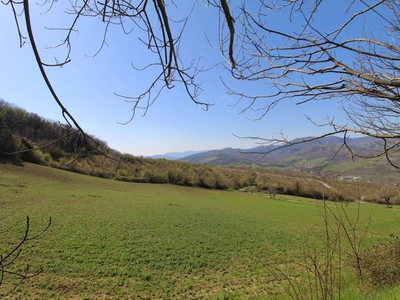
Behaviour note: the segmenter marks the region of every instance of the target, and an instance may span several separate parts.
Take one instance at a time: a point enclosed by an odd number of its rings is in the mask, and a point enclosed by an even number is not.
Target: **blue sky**
[[[131,67],[131,63],[144,66],[150,54],[142,44],[138,43],[137,37],[123,35],[120,29],[116,27],[110,30],[107,44],[97,56],[91,57],[98,49],[101,43],[102,25],[98,19],[92,18],[81,23],[79,33],[73,33],[73,46],[70,63],[61,68],[46,68],[55,89],[61,100],[86,132],[108,142],[109,146],[123,152],[138,155],[150,155],[191,150],[219,149],[228,147],[241,148],[249,148],[257,146],[254,140],[240,139],[234,136],[257,136],[266,138],[277,137],[282,130],[290,139],[321,134],[323,130],[310,123],[304,115],[310,116],[317,122],[323,123],[328,115],[343,120],[338,100],[320,101],[298,105],[292,100],[283,102],[264,118],[259,121],[248,120],[253,116],[238,114],[241,106],[231,106],[237,100],[226,94],[226,89],[221,83],[220,76],[229,84],[250,93],[270,89],[265,83],[259,82],[250,86],[234,82],[227,71],[219,66],[199,76],[198,82],[202,84],[203,91],[200,97],[201,101],[215,103],[206,111],[192,102],[181,87],[164,91],[143,117],[139,110],[134,119],[126,125],[120,125],[130,119],[132,105],[122,98],[114,96],[114,92],[133,96],[141,92],[152,75],[151,71],[144,73],[135,72]],[[3,29],[0,33],[0,98],[45,118],[63,121],[60,109],[53,99],[40,74],[29,44],[20,48],[17,32],[9,6],[0,5],[0,21]],[[200,64],[207,67],[223,60],[217,46],[218,15],[214,9],[207,8],[201,2],[196,7],[184,33],[184,41],[181,47],[183,59],[191,60],[201,58]],[[58,50],[44,48],[58,43],[60,37],[59,33],[46,30],[43,26],[54,27],[64,26],[66,20],[65,16],[57,6],[59,2],[55,2],[55,7],[51,14],[40,14],[46,9],[35,6],[32,1],[32,20],[39,49],[46,62],[54,62],[54,57],[63,53]],[[179,11],[172,9],[176,14],[189,9],[191,1],[182,1],[187,6],[181,7]],[[278,18],[272,21],[278,26],[288,22]],[[336,1],[330,1],[332,8],[337,7]],[[325,17],[329,18],[329,13],[325,11]],[[206,40],[205,31],[208,38],[212,45]]]

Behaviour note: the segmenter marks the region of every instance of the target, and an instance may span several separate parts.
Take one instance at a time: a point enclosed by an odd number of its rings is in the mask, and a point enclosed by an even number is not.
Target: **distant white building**
[[[360,181],[361,179],[361,177],[357,176],[341,176],[340,178],[341,180],[350,181]]]

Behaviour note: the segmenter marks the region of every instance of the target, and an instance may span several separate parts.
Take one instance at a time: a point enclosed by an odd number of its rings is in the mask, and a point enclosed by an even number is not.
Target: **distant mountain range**
[[[330,161],[337,154],[335,158],[336,162],[343,160],[345,161],[349,159],[349,153],[345,148],[338,153],[336,153],[343,144],[343,138],[339,137],[332,136],[310,142],[300,143],[313,137],[296,138],[290,142],[295,143],[301,142],[298,144],[289,146],[285,148],[279,149],[279,145],[260,146],[248,149],[232,148],[228,148],[217,150],[189,151],[181,152],[171,152],[159,155],[150,156],[153,158],[161,158],[184,161],[186,162],[225,166],[230,165],[250,164],[265,165],[271,166],[275,165],[280,167],[287,166],[293,167],[294,165],[299,166],[303,163],[308,165],[313,162],[317,162]],[[360,138],[346,138],[346,144],[356,153],[362,153],[366,154],[371,153],[374,144],[376,144],[376,140],[369,137],[362,137]],[[265,153],[273,151],[267,154]]]
[[[228,148],[220,150],[206,151],[174,159],[186,162],[214,165],[228,166],[249,165],[261,167],[273,170],[297,173],[313,173],[336,176],[343,176],[350,175],[362,177],[365,180],[398,182],[398,172],[392,167],[389,164],[384,157],[371,159],[357,159],[354,163],[351,159],[351,156],[347,148],[343,147],[343,138],[332,136],[310,142],[301,143],[273,151],[268,154],[264,153],[276,149],[278,145],[262,146],[249,149]],[[362,137],[360,138],[347,138],[346,143],[354,153],[361,155],[372,154],[377,147],[377,141],[369,137]],[[292,142],[300,142],[308,138],[306,137],[293,140]]]
[[[280,149],[278,145],[260,146],[249,149],[228,148],[220,150],[212,150],[186,156],[178,159],[182,161],[194,163],[204,163],[212,165],[223,165],[254,164],[266,166],[291,167],[314,164],[318,164],[332,159],[338,150],[343,144],[343,138],[332,136],[310,142],[301,143]],[[366,153],[370,150],[373,139],[366,137],[361,138],[350,138],[346,140],[347,145],[357,153],[361,152]],[[349,159],[348,151],[340,151],[336,156],[336,161]],[[292,143],[301,142],[304,140],[310,139],[310,137],[306,137],[293,140]]]
[[[171,160],[176,160],[193,155],[204,152],[208,151],[209,150],[197,151],[192,151],[188,150],[190,151],[178,152],[169,152],[164,154],[154,155],[149,157],[152,158],[156,159],[160,158],[163,158]]]
[[[385,157],[379,157],[371,159],[365,159],[359,158],[354,161],[352,161],[348,148],[343,147],[343,138],[332,136],[310,142],[301,143],[310,137],[299,138],[290,142],[299,143],[285,148],[277,149],[279,145],[259,146],[251,149],[227,148],[219,150],[199,151],[172,152],[161,155],[154,156],[151,158],[164,158],[172,160],[177,160],[185,162],[202,164],[226,166],[245,166],[260,167],[279,172],[285,172],[323,175],[339,177],[344,176],[348,176],[361,177],[363,181],[400,183],[399,173],[388,162]],[[346,138],[346,144],[355,154],[364,155],[372,154],[379,147],[377,140],[369,137],[361,137],[359,138]],[[392,156],[400,165],[400,153]],[[267,154],[270,150],[275,150]]]

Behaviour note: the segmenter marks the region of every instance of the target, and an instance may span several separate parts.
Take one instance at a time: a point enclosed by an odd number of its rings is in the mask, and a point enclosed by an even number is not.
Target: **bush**
[[[146,172],[144,177],[146,178],[147,182],[152,183],[166,183],[168,182],[168,178],[166,175],[166,174],[159,172],[150,170]]]
[[[173,169],[169,169],[167,173],[168,181],[169,183],[174,184],[181,184],[183,181],[183,173],[179,170]]]
[[[51,154],[49,153],[45,153],[44,155],[43,153],[43,157],[44,161],[48,164],[51,164],[53,160]]]
[[[128,177],[130,175],[128,171],[125,169],[118,169],[117,172],[117,177],[122,177],[120,178]]]
[[[227,190],[228,188],[228,187],[224,180],[222,179],[216,179],[215,182],[215,189],[223,190]]]
[[[51,156],[53,158],[56,160],[63,158],[66,154],[61,148],[54,145],[50,145],[52,146],[46,147],[46,150]]]
[[[400,241],[397,236],[391,235],[391,239],[388,241],[379,243],[371,248],[364,251],[361,256],[361,266],[364,272],[364,278],[375,286],[383,287],[397,285],[400,281]]]
[[[29,162],[38,164],[42,164],[46,163],[44,155],[40,150],[34,150],[31,152],[26,153],[23,157],[24,160]]]

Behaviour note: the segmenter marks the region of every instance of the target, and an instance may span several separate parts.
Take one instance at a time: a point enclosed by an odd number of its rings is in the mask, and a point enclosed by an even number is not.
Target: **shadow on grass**
[[[22,161],[21,160],[17,158],[1,157],[0,158],[0,164],[12,164],[19,167],[23,167],[24,166]]]

